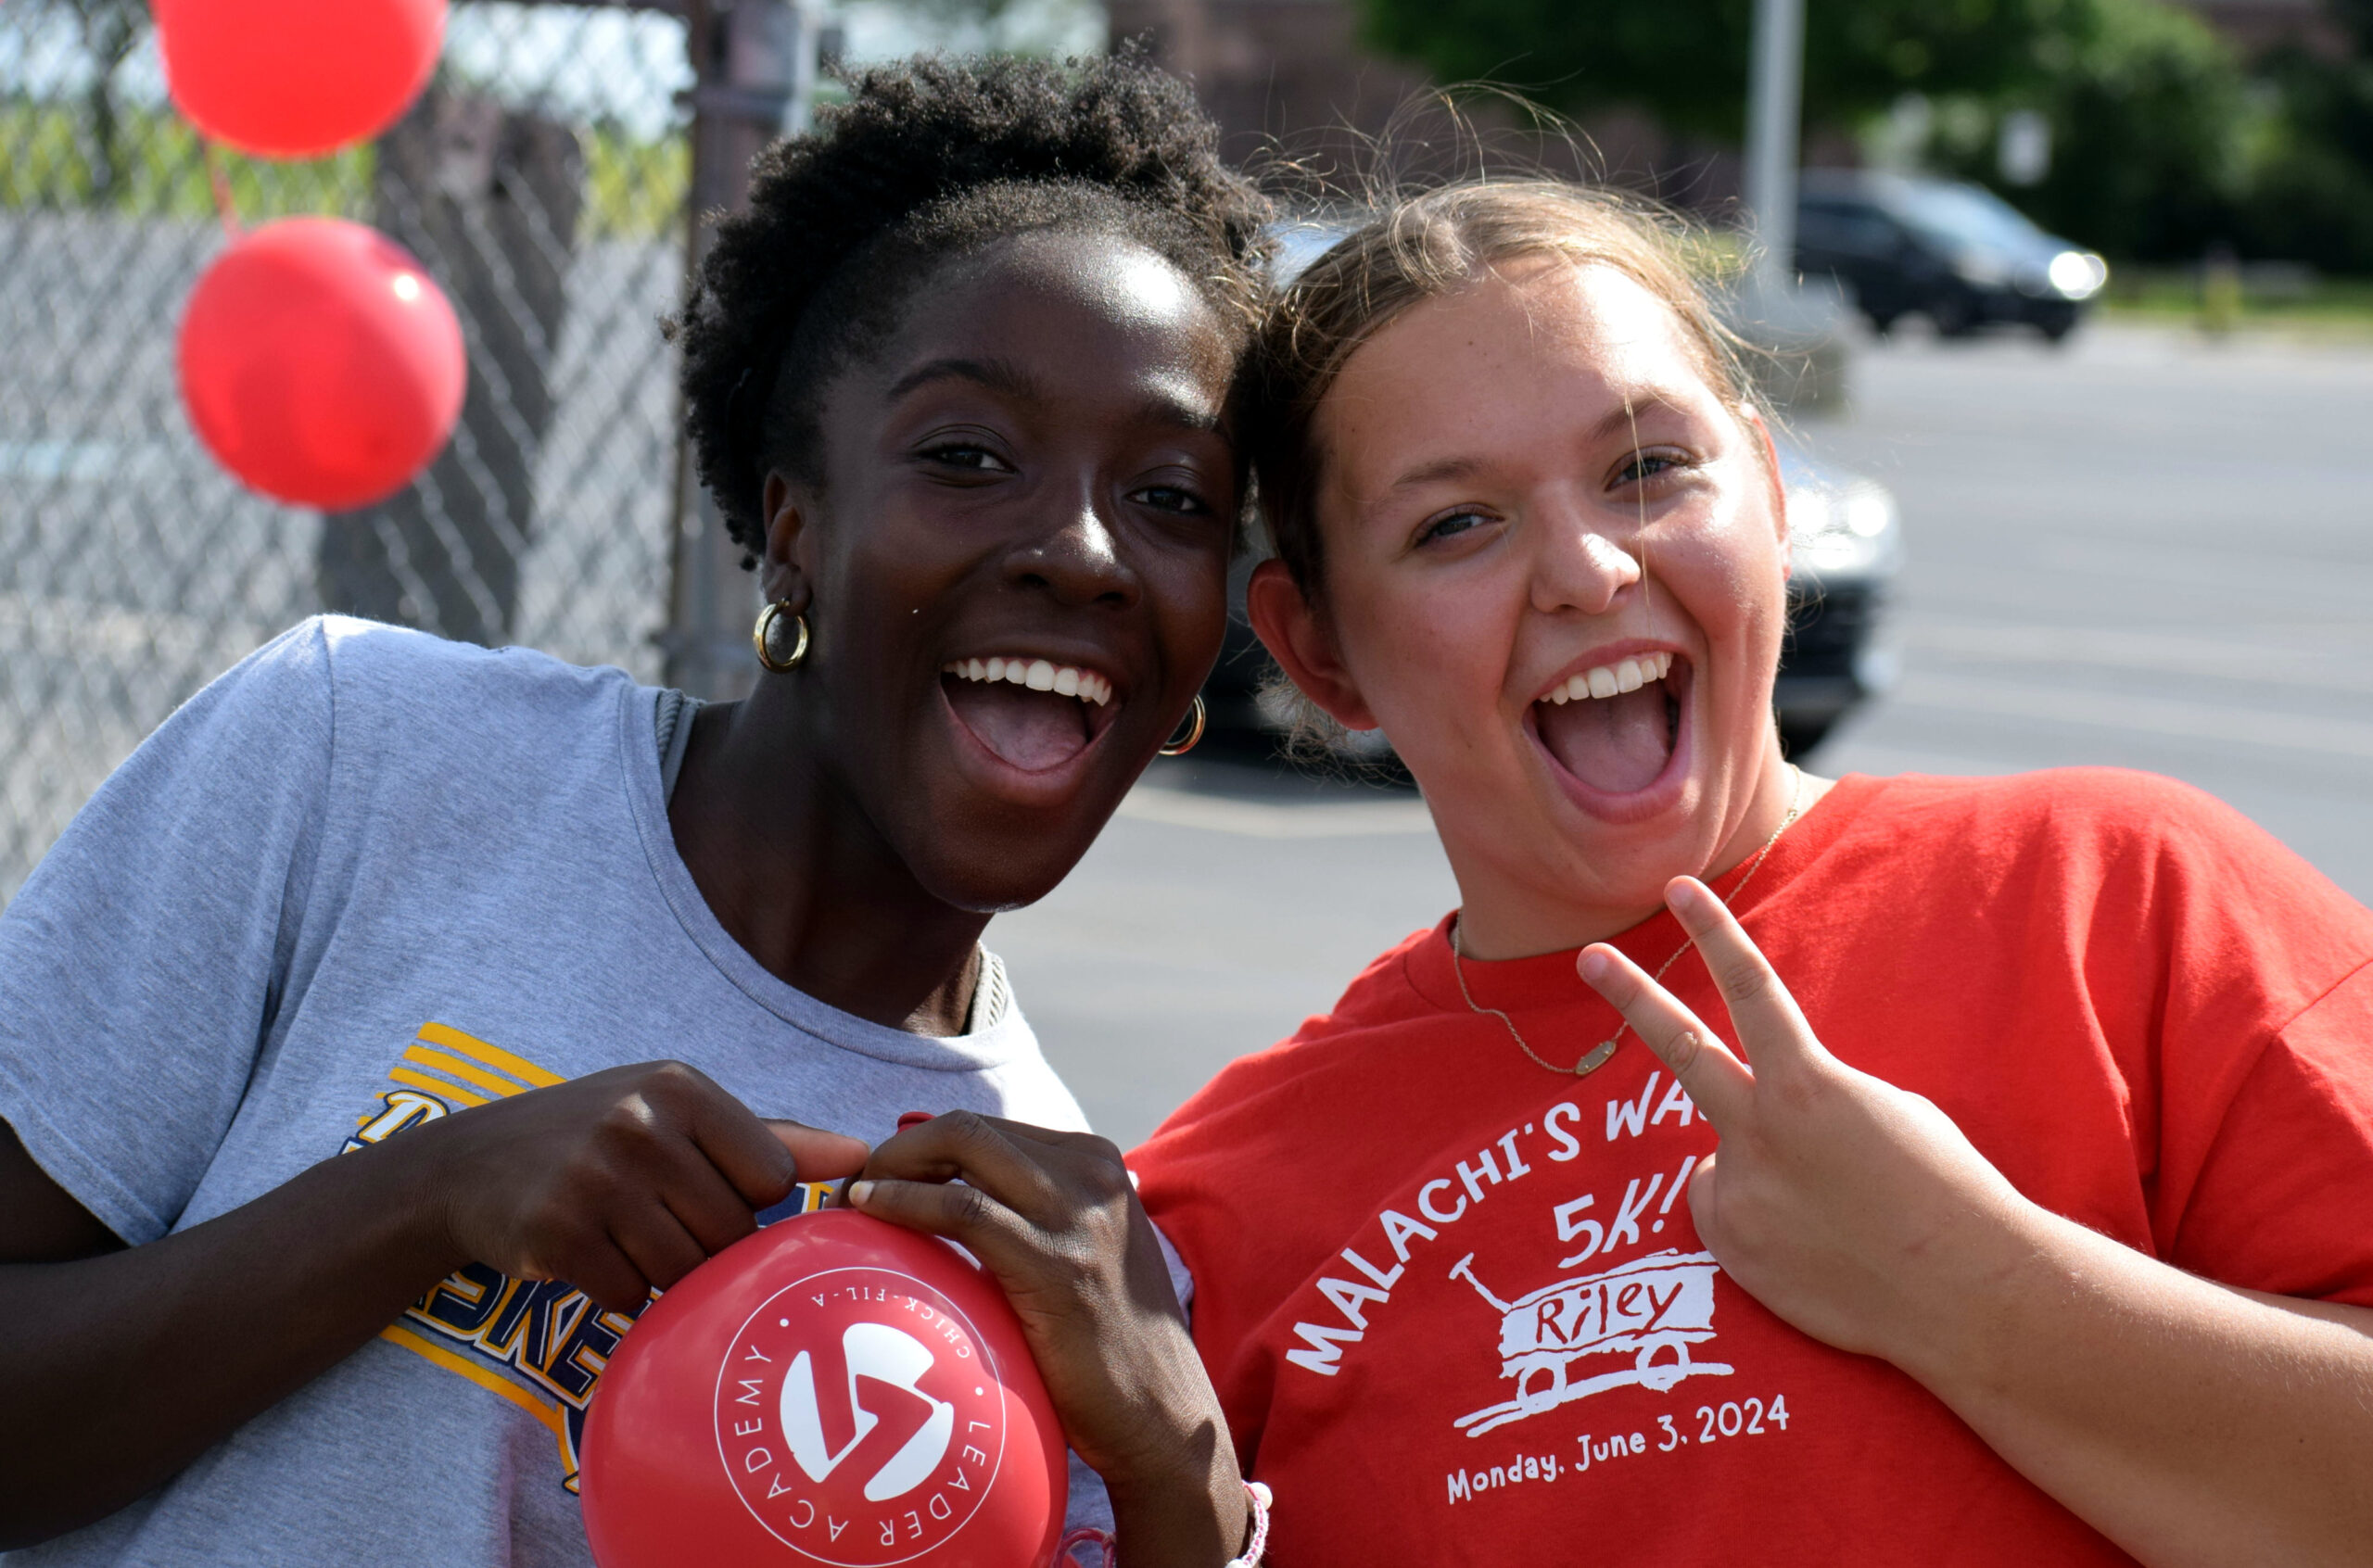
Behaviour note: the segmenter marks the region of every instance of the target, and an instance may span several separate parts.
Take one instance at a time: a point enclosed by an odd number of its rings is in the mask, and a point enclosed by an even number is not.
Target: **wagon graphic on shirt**
[[[1730,1375],[1731,1365],[1694,1359],[1690,1347],[1713,1339],[1714,1280],[1720,1270],[1710,1253],[1664,1249],[1596,1274],[1559,1281],[1508,1302],[1498,1297],[1475,1275],[1471,1252],[1451,1270],[1450,1278],[1464,1278],[1501,1317],[1501,1378],[1516,1380],[1516,1397],[1458,1417],[1453,1424],[1472,1437],[1609,1389],[1638,1385],[1661,1393],[1692,1375]]]

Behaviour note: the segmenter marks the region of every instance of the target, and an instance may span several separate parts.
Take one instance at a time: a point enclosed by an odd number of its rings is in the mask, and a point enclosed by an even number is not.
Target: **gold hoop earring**
[[[789,673],[804,661],[809,647],[809,629],[803,614],[793,613],[796,639],[788,654],[778,654],[774,647],[776,627],[780,614],[789,609],[789,601],[776,601],[762,608],[754,627],[753,641],[758,661],[765,669],[774,673]]]
[[[1174,736],[1159,750],[1159,755],[1174,757],[1183,755],[1194,749],[1204,736],[1207,719],[1205,702],[1199,692],[1194,698],[1186,721],[1186,734],[1182,741]]]

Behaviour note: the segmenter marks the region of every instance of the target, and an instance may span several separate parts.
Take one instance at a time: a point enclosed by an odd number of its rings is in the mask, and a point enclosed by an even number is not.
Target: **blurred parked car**
[[[1872,478],[1820,462],[1783,437],[1778,444],[1792,530],[1791,626],[1775,691],[1775,707],[1783,741],[1792,756],[1803,756],[1862,701],[1891,685],[1897,660],[1880,630],[1884,606],[1904,551],[1898,507],[1890,490]],[[1261,550],[1240,558],[1231,577],[1230,613],[1223,652],[1203,689],[1211,727],[1225,743],[1266,745],[1290,725],[1288,708],[1262,692],[1275,677],[1274,664],[1253,632],[1245,611],[1245,585]],[[1354,737],[1353,757],[1368,762],[1391,763],[1378,738]]]
[[[2108,267],[2099,255],[2045,232],[1991,192],[1975,185],[1928,177],[1865,171],[1812,170],[1801,178],[1796,244],[1796,267],[1806,274],[1831,273],[1882,334],[1907,313],[1924,314],[1944,336],[1964,335],[1990,324],[2024,324],[2056,341],[2067,335],[2108,278]]]

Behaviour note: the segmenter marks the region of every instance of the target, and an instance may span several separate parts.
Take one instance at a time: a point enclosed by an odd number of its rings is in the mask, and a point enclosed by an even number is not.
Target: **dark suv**
[[[1944,336],[1963,336],[1989,324],[2028,324],[2056,342],[2067,335],[2107,279],[2108,268],[2100,256],[2045,232],[1998,196],[1979,186],[1927,177],[1867,171],[1813,170],[1801,177],[1796,247],[1798,271],[1834,275],[1876,330],[1884,333],[1906,313],[1924,314]]]

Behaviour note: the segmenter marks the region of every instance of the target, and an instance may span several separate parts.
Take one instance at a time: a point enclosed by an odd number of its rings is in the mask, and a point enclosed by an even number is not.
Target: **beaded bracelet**
[[[1267,1484],[1248,1480],[1245,1484],[1252,1517],[1250,1538],[1242,1555],[1230,1561],[1225,1568],[1257,1568],[1265,1549],[1270,1523],[1270,1509],[1274,1497]]]
[[[1097,1528],[1083,1526],[1067,1533],[1058,1544],[1053,1568],[1080,1568],[1075,1550],[1081,1547],[1098,1548],[1098,1556],[1088,1568],[1117,1568],[1117,1541],[1112,1535]],[[1225,1564],[1223,1568],[1258,1568],[1267,1540],[1273,1495],[1265,1483],[1248,1481],[1245,1485],[1252,1519],[1250,1536],[1244,1553]]]

